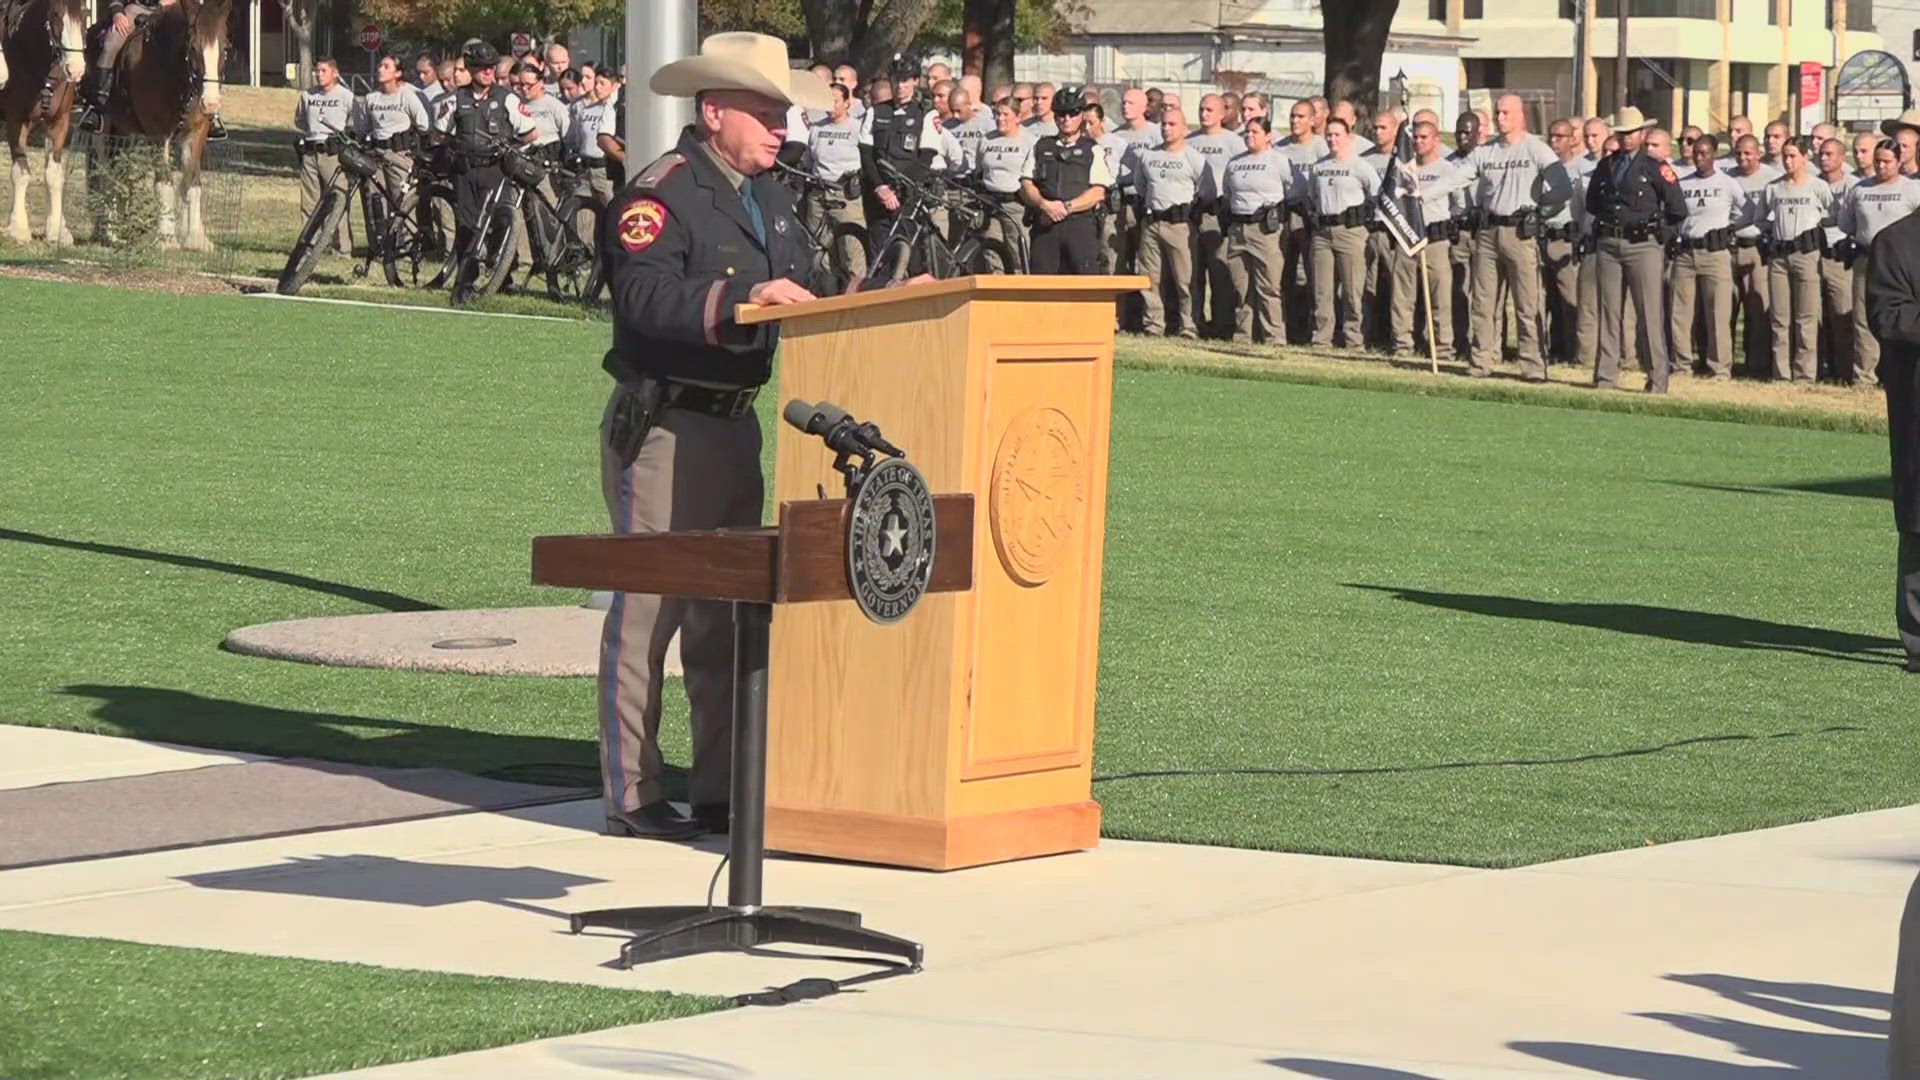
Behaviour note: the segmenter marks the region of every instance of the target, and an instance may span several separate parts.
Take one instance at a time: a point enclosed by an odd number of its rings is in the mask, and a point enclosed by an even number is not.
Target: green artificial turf
[[[554,982],[444,974],[0,930],[0,1075],[12,1080],[148,1080],[155,1077],[248,1080],[309,1076],[636,1023],[688,1016],[722,1007],[719,999],[658,992],[635,992]]]
[[[1891,530],[1884,437],[1132,370],[1116,378],[1095,792],[1110,835],[1501,866],[1912,802],[1920,792],[1906,680],[1891,633]],[[570,595],[527,585],[527,538],[603,527],[594,459],[605,327],[223,298],[175,298],[52,284],[0,282],[13,340],[36,344],[13,360],[14,397],[1,433],[0,593],[10,598],[0,653],[0,719],[283,753],[573,779],[593,761],[592,682],[322,669],[231,655],[216,646],[231,627],[271,619],[394,608],[552,603]],[[668,719],[669,753],[683,754],[684,724]]]

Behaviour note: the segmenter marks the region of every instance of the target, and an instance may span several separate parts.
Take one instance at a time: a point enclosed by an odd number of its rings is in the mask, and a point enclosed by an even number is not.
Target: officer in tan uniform
[[[770,171],[784,139],[789,106],[829,109],[833,97],[813,74],[788,69],[786,45],[775,37],[725,32],[705,39],[698,57],[672,62],[654,73],[648,87],[654,94],[695,97],[695,117],[674,150],[643,168],[609,205],[601,240],[612,304],[613,343],[602,364],[617,383],[603,418],[600,449],[604,495],[615,532],[629,533],[758,526],[762,519],[761,433],[752,403],[771,372],[777,329],[734,322],[737,304],[783,304],[813,299],[801,284],[809,256],[789,193]],[[617,593],[605,621],[599,677],[600,738],[607,826],[615,834],[675,839],[728,828],[734,650],[730,610],[725,603]],[[691,821],[667,801],[658,738],[665,649],[679,631],[692,730]]]

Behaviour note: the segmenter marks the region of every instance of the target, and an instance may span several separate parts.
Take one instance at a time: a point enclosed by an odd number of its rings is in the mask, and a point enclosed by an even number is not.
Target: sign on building
[[[1864,127],[1877,126],[1881,121],[1897,116],[1911,105],[1911,90],[1904,64],[1892,54],[1878,50],[1867,50],[1853,55],[1839,69],[1833,82],[1836,122]]]

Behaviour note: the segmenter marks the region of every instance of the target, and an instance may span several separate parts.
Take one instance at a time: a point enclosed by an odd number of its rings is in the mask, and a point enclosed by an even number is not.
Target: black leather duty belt
[[[741,417],[750,411],[759,392],[760,387],[720,388],[670,380],[661,380],[665,388],[662,399],[663,406],[729,419]]]

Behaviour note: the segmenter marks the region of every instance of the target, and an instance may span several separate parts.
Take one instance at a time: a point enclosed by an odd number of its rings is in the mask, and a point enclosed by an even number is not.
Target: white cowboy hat
[[[685,97],[712,90],[741,90],[756,93],[790,104],[817,109],[831,109],[833,102],[832,90],[810,71],[796,71],[789,66],[787,46],[779,38],[750,32],[730,32],[711,35],[702,42],[700,55],[670,62],[653,73],[648,86],[656,94]]]
[[[1605,121],[1612,130],[1619,131],[1634,131],[1656,126],[1658,122],[1645,117],[1638,108],[1627,105]]]
[[[1881,127],[1883,134],[1892,138],[1901,128],[1906,127],[1920,129],[1920,109],[1908,109],[1897,118],[1884,121]]]

